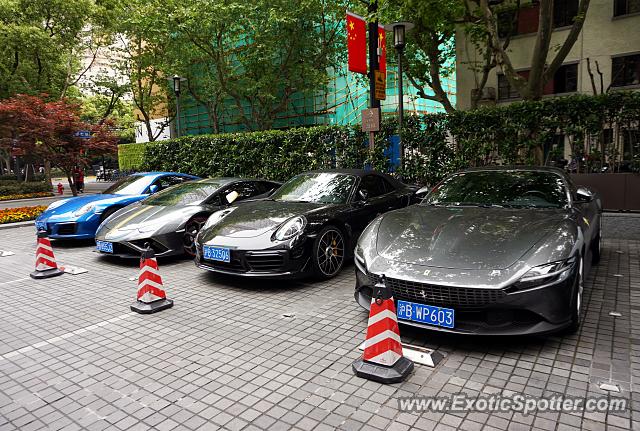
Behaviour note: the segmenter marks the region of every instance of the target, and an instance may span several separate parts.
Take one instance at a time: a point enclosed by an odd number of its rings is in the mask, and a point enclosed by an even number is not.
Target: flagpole
[[[369,107],[372,108],[380,108],[380,103],[375,96],[375,71],[378,70],[378,22],[377,18],[378,4],[378,0],[370,0],[368,7],[369,16],[375,17],[375,20],[368,23],[369,71],[370,100]],[[373,152],[375,143],[374,144],[375,132],[369,132],[369,148]]]

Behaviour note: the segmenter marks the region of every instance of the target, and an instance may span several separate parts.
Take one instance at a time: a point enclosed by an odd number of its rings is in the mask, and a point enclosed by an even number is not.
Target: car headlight
[[[79,209],[73,212],[73,215],[77,217],[80,216],[81,216],[94,210],[95,209],[95,205],[93,204],[87,204],[85,205]]]
[[[280,241],[289,239],[301,233],[304,229],[306,225],[306,218],[303,216],[296,216],[291,218],[282,224],[274,234],[275,239]]]
[[[204,225],[201,230],[206,229],[214,225],[219,222],[228,215],[235,210],[236,207],[231,207],[216,212],[214,213],[209,217]]]
[[[566,280],[570,275],[576,261],[575,257],[573,257],[568,259],[549,263],[533,267],[518,280],[511,290],[515,290],[517,291],[554,283]]]

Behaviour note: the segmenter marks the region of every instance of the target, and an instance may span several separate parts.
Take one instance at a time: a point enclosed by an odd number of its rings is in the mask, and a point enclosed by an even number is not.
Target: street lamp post
[[[180,118],[180,105],[181,83],[186,80],[186,78],[178,76],[179,75],[174,75],[171,79],[173,86],[173,90],[175,94],[176,98],[176,137],[181,137]]]
[[[399,151],[399,163],[401,168],[403,165],[404,151],[401,134],[403,123],[403,100],[404,96],[403,91],[403,79],[402,58],[402,53],[406,44],[405,39],[405,33],[413,28],[415,24],[408,22],[396,22],[391,24],[385,25],[385,30],[393,33],[394,46],[397,52],[398,72],[398,132],[400,136]]]

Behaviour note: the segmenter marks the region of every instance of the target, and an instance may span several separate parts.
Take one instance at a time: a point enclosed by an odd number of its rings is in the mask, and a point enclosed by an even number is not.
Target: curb
[[[27,221],[10,223],[0,224],[0,230],[2,230],[14,228],[18,228],[28,226],[34,226],[34,220],[31,220]]]
[[[59,198],[71,197],[73,195],[51,195],[53,196],[46,197],[42,197],[28,198],[20,199],[4,200],[0,201],[0,204],[11,203],[19,203],[25,201],[32,201],[47,200]]]

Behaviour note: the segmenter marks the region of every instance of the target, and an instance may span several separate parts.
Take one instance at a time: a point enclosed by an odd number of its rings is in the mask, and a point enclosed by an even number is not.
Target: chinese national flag
[[[386,77],[386,35],[384,26],[379,25],[378,30],[378,37],[379,59],[378,63],[379,67],[379,71]]]
[[[366,25],[365,19],[357,15],[347,12],[346,20],[347,30],[348,64],[349,71],[365,74],[367,73]]]

